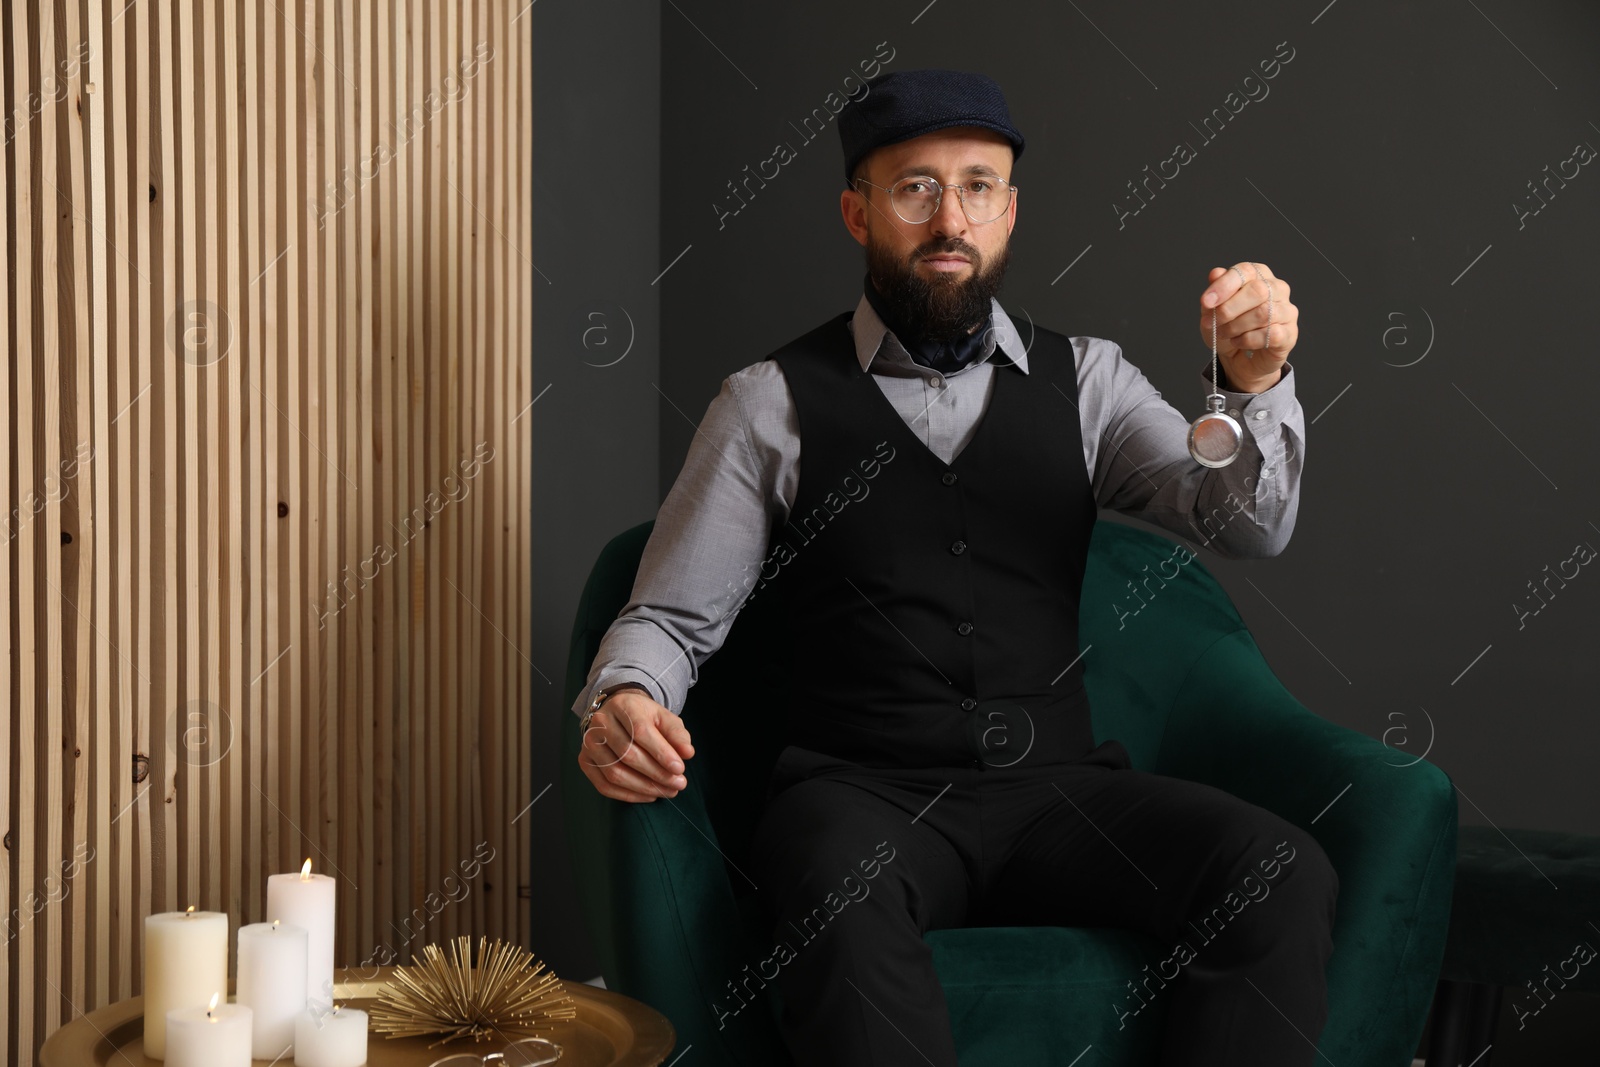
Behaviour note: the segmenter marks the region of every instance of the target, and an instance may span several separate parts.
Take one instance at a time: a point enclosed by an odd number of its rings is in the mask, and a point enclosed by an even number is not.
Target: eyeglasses
[[[907,223],[920,224],[932,218],[938,210],[945,189],[955,189],[966,217],[976,224],[995,221],[1006,213],[1017,188],[996,175],[979,175],[961,183],[942,184],[928,176],[912,176],[901,179],[890,187],[879,186],[864,179],[855,179],[874,188],[887,189],[891,205],[897,216]]]
[[[435,1061],[430,1067],[477,1067],[492,1064],[508,1067],[539,1067],[553,1063],[562,1056],[562,1046],[540,1038],[530,1038],[513,1042],[500,1052],[489,1053],[481,1056],[474,1053],[457,1053]]]

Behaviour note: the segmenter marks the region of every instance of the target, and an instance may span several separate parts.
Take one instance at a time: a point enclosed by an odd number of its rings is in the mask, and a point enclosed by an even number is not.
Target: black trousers
[[[1162,1067],[1310,1067],[1327,1014],[1325,979],[1339,879],[1312,835],[1274,814],[1211,786],[1132,770],[1122,744],[1109,740],[1079,761],[1015,767],[871,768],[790,745],[781,753],[748,858],[775,938],[796,948],[779,966],[783,1036],[799,1067],[958,1067],[947,1007],[923,933],[944,927],[1017,925],[1112,926],[1147,931],[1165,944],[1190,946],[1169,965]],[[1124,1023],[1134,1027],[1142,1000],[1128,993]]]

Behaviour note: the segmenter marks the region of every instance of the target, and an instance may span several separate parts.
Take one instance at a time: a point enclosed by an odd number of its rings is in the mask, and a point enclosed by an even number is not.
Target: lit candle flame
[[[187,909],[185,913],[186,917],[192,917],[195,912],[195,906],[191,905]]]
[[[302,868],[301,875],[301,880],[306,881],[310,880],[311,866],[311,862],[310,858],[307,858]]]
[[[272,924],[273,930],[276,931],[280,924],[280,920],[275,919]]]
[[[207,1014],[208,1018],[210,1018],[212,1013],[218,1004],[220,993],[213,993],[208,1007]]]

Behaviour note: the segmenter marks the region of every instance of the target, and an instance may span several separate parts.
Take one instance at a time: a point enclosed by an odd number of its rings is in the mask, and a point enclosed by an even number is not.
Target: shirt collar
[[[851,324],[858,362],[864,372],[869,372],[874,359],[881,354],[888,363],[918,369],[904,347],[878,316],[864,294],[859,300]],[[1000,365],[1011,362],[1024,373],[1028,372],[1027,354],[1013,322],[996,299],[991,298],[990,340],[984,340],[985,352],[968,366],[976,366],[992,358],[997,348],[1001,353]]]

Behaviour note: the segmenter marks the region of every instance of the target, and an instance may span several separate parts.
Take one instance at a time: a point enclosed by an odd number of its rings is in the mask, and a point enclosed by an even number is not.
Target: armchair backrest
[[[1197,663],[1219,640],[1246,628],[1227,593],[1195,555],[1196,544],[1176,542],[1144,529],[1103,519],[1098,522],[1092,538],[1080,608],[1080,639],[1084,647],[1085,672],[1097,742],[1114,736],[1128,749],[1134,769],[1154,771],[1168,720],[1186,691],[1184,683]]]

